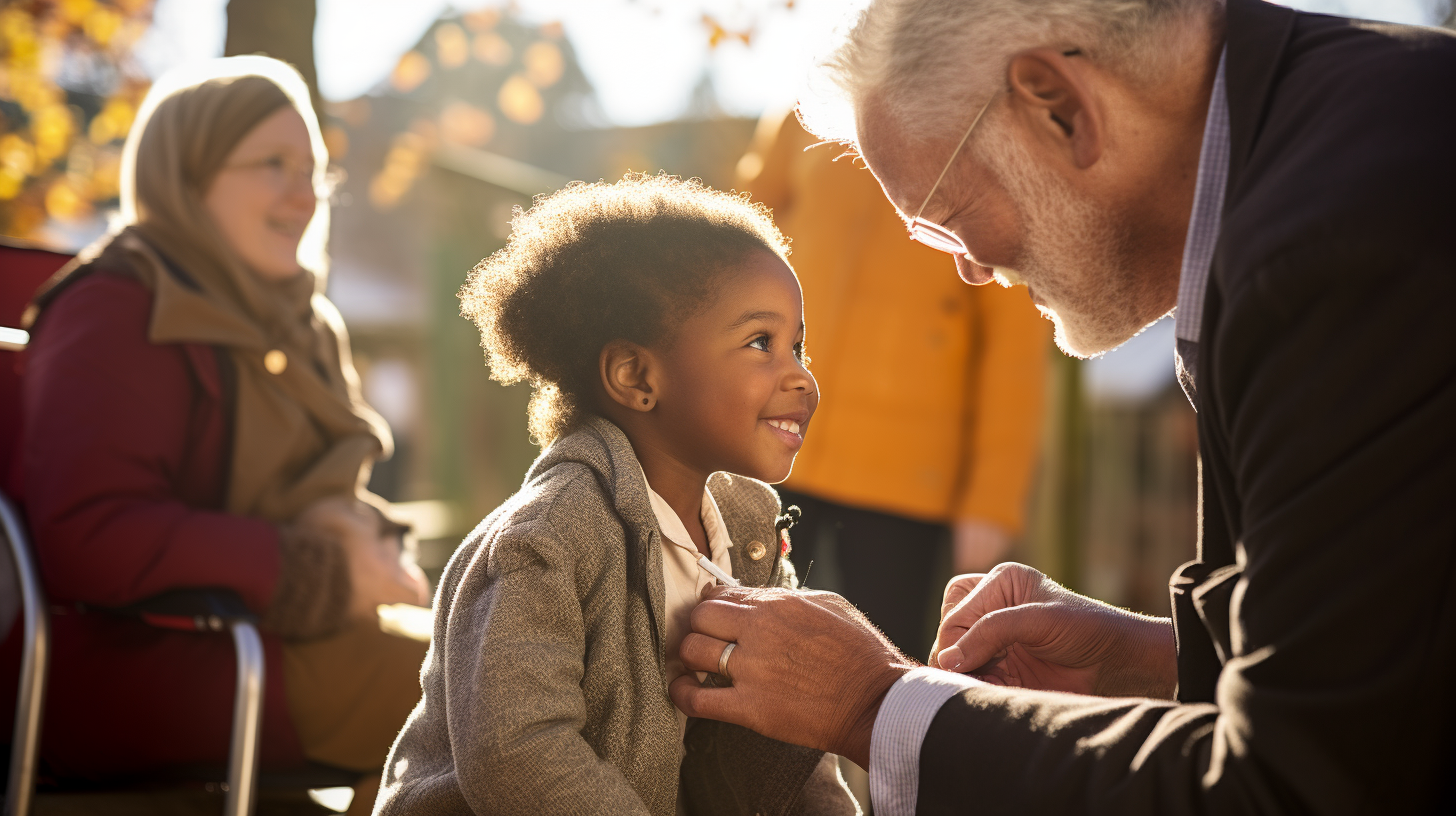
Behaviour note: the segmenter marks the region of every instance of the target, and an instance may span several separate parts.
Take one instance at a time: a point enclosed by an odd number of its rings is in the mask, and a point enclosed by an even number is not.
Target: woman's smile
[[[310,212],[310,218],[301,220],[295,219],[267,218],[267,224],[270,230],[281,237],[288,239],[296,243],[300,240],[312,216]]]

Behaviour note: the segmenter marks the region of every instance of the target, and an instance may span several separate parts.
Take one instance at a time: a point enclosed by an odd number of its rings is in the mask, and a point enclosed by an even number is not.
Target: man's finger
[[[1055,609],[1045,604],[1028,604],[994,611],[982,617],[953,645],[940,654],[940,665],[948,670],[964,672],[982,667],[1003,653],[1013,644],[1040,645],[1049,640],[1055,619]]]
[[[741,697],[734,688],[711,688],[702,686],[690,672],[674,680],[669,689],[669,695],[678,709],[688,716],[725,721],[751,727],[744,715]]]
[[[972,591],[986,576],[984,573],[969,573],[955,576],[947,582],[943,597],[943,609],[953,606]]]
[[[692,631],[718,638],[723,641],[737,641],[747,625],[747,617],[752,611],[752,607],[724,599],[708,599],[700,602],[695,606],[691,614],[690,623]]]
[[[1005,572],[999,567],[991,573],[977,576],[975,582],[969,585],[966,593],[951,610],[942,614],[941,628],[956,627],[968,629],[976,624],[982,616],[998,609],[1007,608],[1009,600],[1006,596],[1004,579],[998,582],[997,577]],[[953,642],[947,638],[942,642],[949,643]]]
[[[726,641],[696,633],[688,633],[680,644],[679,654],[685,666],[691,670],[717,673],[722,652],[728,645]]]
[[[706,584],[699,593],[700,600],[721,600],[739,603],[751,603],[755,595],[763,593],[766,588],[746,586],[731,586],[720,584]]]

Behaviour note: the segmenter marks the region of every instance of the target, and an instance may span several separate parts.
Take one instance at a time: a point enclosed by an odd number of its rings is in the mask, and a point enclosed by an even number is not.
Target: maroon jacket
[[[71,284],[42,314],[21,364],[23,437],[20,453],[23,499],[51,606],[55,645],[49,684],[42,753],[58,775],[109,776],[177,765],[220,764],[227,761],[236,665],[228,636],[165,630],[98,612],[93,608],[125,605],[176,587],[224,587],[234,590],[260,616],[271,601],[281,570],[277,528],[266,521],[223,513],[231,443],[230,401],[216,349],[201,344],[152,344],[147,338],[153,296],[138,280],[99,271]],[[279,640],[264,635],[267,671],[262,742],[264,766],[294,766],[304,761],[287,710]]]

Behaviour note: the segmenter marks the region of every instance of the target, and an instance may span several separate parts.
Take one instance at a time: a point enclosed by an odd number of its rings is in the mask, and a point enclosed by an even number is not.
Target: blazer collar
[[[1294,10],[1255,0],[1227,0],[1226,28],[1227,44],[1226,78],[1230,121],[1230,158],[1228,192],[1224,207],[1228,207],[1267,113],[1270,93],[1297,16]]]
[[[584,418],[578,426],[545,449],[529,470],[526,478],[528,482],[558,464],[573,462],[585,465],[593,471],[599,484],[617,511],[630,539],[645,538],[648,533],[659,529],[641,475],[641,468],[630,442],[622,431],[609,420],[593,415]]]
[[[593,471],[599,485],[616,511],[624,529],[628,561],[628,588],[643,586],[652,615],[659,662],[664,658],[665,624],[665,583],[663,572],[660,530],[650,504],[640,465],[629,440],[615,424],[599,416],[589,415],[571,431],[544,450],[528,471],[525,479],[528,483],[558,464],[572,462],[584,465]]]
[[[578,426],[544,450],[525,475],[528,483],[558,464],[573,462],[589,467],[617,513],[624,528],[629,554],[629,586],[643,579],[656,628],[659,659],[663,658],[665,631],[665,582],[663,573],[662,534],[650,502],[641,466],[625,433],[610,421],[594,415],[585,417]],[[734,480],[746,478],[717,472],[708,479],[708,487],[720,509],[724,525],[735,545],[729,549],[734,575],[747,585],[760,586],[769,584],[778,563],[779,543],[773,522],[779,505],[771,490],[736,489]],[[755,542],[764,545],[765,555],[756,561],[745,555]]]

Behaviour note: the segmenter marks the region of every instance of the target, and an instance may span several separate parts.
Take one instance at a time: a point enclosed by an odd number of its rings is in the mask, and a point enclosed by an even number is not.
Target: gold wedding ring
[[[736,647],[736,642],[729,642],[722,651],[718,663],[718,674],[731,684],[732,678],[728,670],[728,663],[730,655]]]

